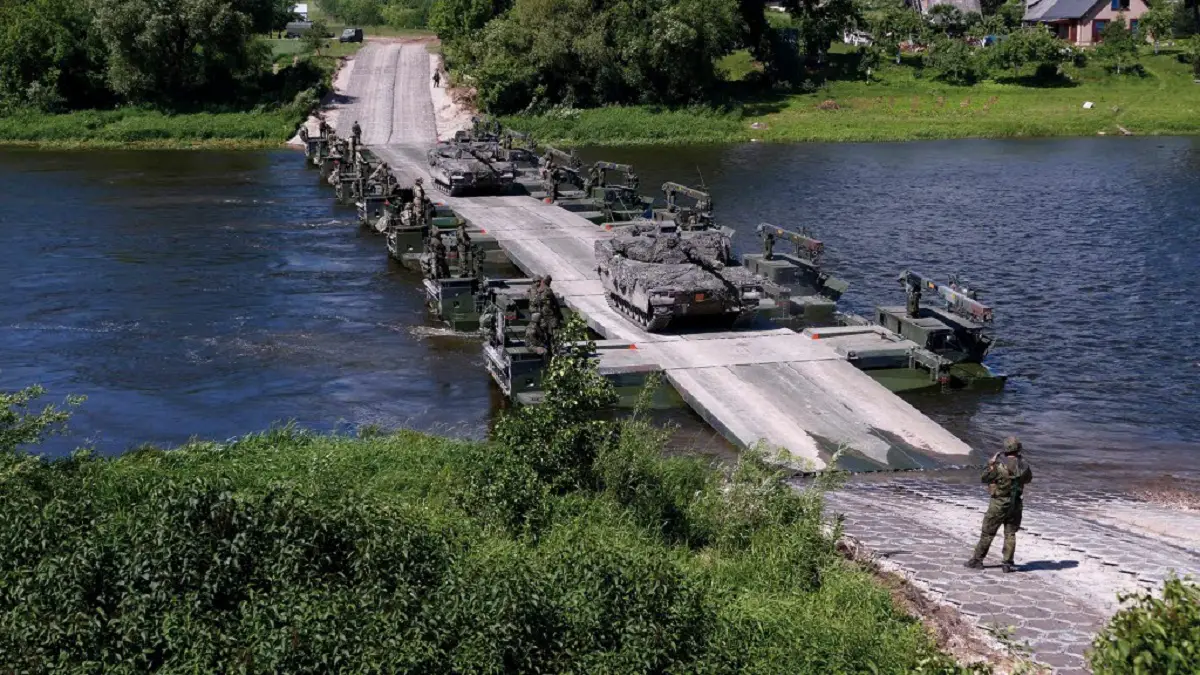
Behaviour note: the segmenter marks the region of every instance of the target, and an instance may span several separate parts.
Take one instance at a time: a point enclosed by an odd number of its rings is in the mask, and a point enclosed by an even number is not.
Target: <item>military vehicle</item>
[[[893,391],[956,389],[998,390],[1004,387],[1007,376],[994,372],[982,362],[995,342],[991,330],[993,309],[979,301],[976,292],[952,279],[945,285],[907,270],[898,277],[908,296],[906,306],[878,306],[872,319],[854,315],[842,315],[843,326],[805,329],[804,333],[829,345],[858,367]],[[944,300],[944,307],[921,305],[922,294],[927,291]]]
[[[686,236],[674,225],[638,225],[629,227],[610,239],[598,240],[595,245],[599,276],[611,307],[648,331],[661,331],[673,322],[686,318],[698,318],[737,325],[753,319],[763,292],[761,280],[748,270],[732,264],[730,236],[718,231],[694,232]]]
[[[481,194],[503,194],[510,191],[516,178],[517,170],[514,164],[499,157],[489,149],[477,147],[473,142],[440,142],[428,152],[431,175],[437,188],[453,196],[460,196],[468,193]]]
[[[848,287],[847,283],[831,276],[822,270],[820,263],[825,244],[805,233],[791,231],[762,222],[755,230],[763,242],[763,253],[743,255],[743,266],[764,278],[765,297],[760,304],[760,311],[776,323],[791,328],[798,329],[809,326],[827,326],[837,324],[837,301]],[[793,253],[775,252],[775,243],[778,239],[794,244]]]
[[[559,150],[550,146],[546,146],[539,165],[539,171],[541,194],[536,196],[552,199],[561,206],[568,207],[572,200],[586,199],[588,196],[584,190],[584,172],[581,161],[572,153]]]
[[[457,239],[460,230],[444,230],[433,225],[425,242],[424,250],[419,258],[428,309],[455,331],[473,331],[479,329],[479,319],[484,305],[480,291],[483,280],[483,250],[468,242],[470,260],[463,260],[459,254],[461,248]],[[440,243],[440,250],[434,245]]]

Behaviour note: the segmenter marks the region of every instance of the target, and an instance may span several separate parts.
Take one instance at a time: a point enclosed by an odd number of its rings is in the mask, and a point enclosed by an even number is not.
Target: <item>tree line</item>
[[[1067,62],[1081,64],[1087,56],[1053,37],[1045,27],[1021,26],[1025,6],[1021,0],[982,0],[982,13],[966,13],[944,4],[923,15],[900,0],[784,0],[785,15],[767,10],[764,0],[434,0],[427,20],[442,39],[447,63],[465,83],[476,88],[481,107],[500,114],[565,107],[589,107],[610,104],[682,104],[711,102],[720,95],[723,84],[716,60],[736,50],[747,49],[762,69],[756,76],[763,88],[809,86],[832,74],[830,47],[848,32],[867,31],[874,39],[858,56],[858,76],[869,77],[887,59],[898,59],[903,47],[918,53],[917,62],[944,80],[964,85],[986,77],[1053,77]],[[1105,28],[1104,43],[1092,54],[1118,73],[1136,70],[1139,44],[1195,34],[1200,23],[1200,0],[1157,0],[1134,32],[1122,21],[1113,21]]]
[[[50,111],[134,104],[176,109],[217,104],[286,103],[301,90],[314,84],[312,72],[272,72],[270,49],[255,36],[281,29],[291,18],[292,0],[13,0],[0,0],[0,112],[29,107]]]

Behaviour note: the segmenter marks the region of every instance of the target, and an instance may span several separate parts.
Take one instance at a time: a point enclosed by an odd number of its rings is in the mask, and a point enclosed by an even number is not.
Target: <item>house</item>
[[[1092,45],[1100,42],[1100,36],[1105,26],[1119,14],[1123,13],[1130,29],[1136,28],[1138,20],[1147,10],[1146,0],[1028,0],[1023,21],[1028,24],[1045,24],[1060,38],[1076,45]]]
[[[295,4],[291,12],[295,15],[302,21],[309,21],[308,10],[308,3]]]

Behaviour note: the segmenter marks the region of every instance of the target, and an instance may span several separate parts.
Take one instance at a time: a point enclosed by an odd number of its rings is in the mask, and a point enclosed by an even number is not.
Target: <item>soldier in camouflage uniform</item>
[[[361,127],[357,121],[354,121],[352,128],[352,137],[356,145],[361,143],[362,131]]]
[[[458,259],[459,273],[459,277],[465,278],[469,276],[473,267],[472,260],[471,241],[466,229],[465,224],[460,223],[456,230],[456,243]]]
[[[967,568],[981,569],[995,534],[1003,526],[1005,531],[1004,538],[1002,566],[1005,573],[1015,571],[1014,557],[1016,542],[1016,533],[1020,528],[1023,510],[1023,489],[1032,479],[1032,467],[1021,457],[1022,445],[1016,437],[1008,437],[1004,443],[1003,458],[999,452],[991,458],[981,480],[988,485],[991,498],[983,522],[981,536],[972,556],[966,563]]]
[[[548,353],[550,343],[543,317],[539,312],[535,312],[526,327],[525,338],[525,346],[537,353],[544,356]]]
[[[430,235],[431,270],[435,279],[444,279],[450,277],[447,259],[447,250],[440,233],[435,232]]]

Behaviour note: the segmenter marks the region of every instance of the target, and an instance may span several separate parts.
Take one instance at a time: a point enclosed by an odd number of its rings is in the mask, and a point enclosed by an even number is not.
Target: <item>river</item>
[[[389,263],[380,240],[361,233],[295,152],[1,152],[0,269],[10,289],[0,309],[0,388],[42,382],[56,398],[72,392],[88,395],[70,439],[49,446],[56,453],[84,441],[109,454],[142,442],[177,444],[192,436],[223,439],[287,419],[321,430],[370,423],[482,435],[499,404],[473,341],[441,334],[424,316],[418,278]],[[1004,393],[922,396],[914,404],[979,448],[991,448],[1004,434],[1019,434],[1039,461],[1067,470],[1200,476],[1200,322],[1192,306],[1200,281],[1200,140],[1169,138],[1098,139],[584,149],[583,157],[634,162],[648,191],[666,180],[707,184],[721,220],[738,228],[740,251],[758,250],[752,226],[763,221],[790,228],[806,227],[827,244],[826,268],[852,284],[843,304],[854,311],[904,301],[896,275],[908,267],[936,278],[959,272],[996,308],[998,343],[989,362],[1012,377]],[[701,431],[689,442],[710,443]]]

